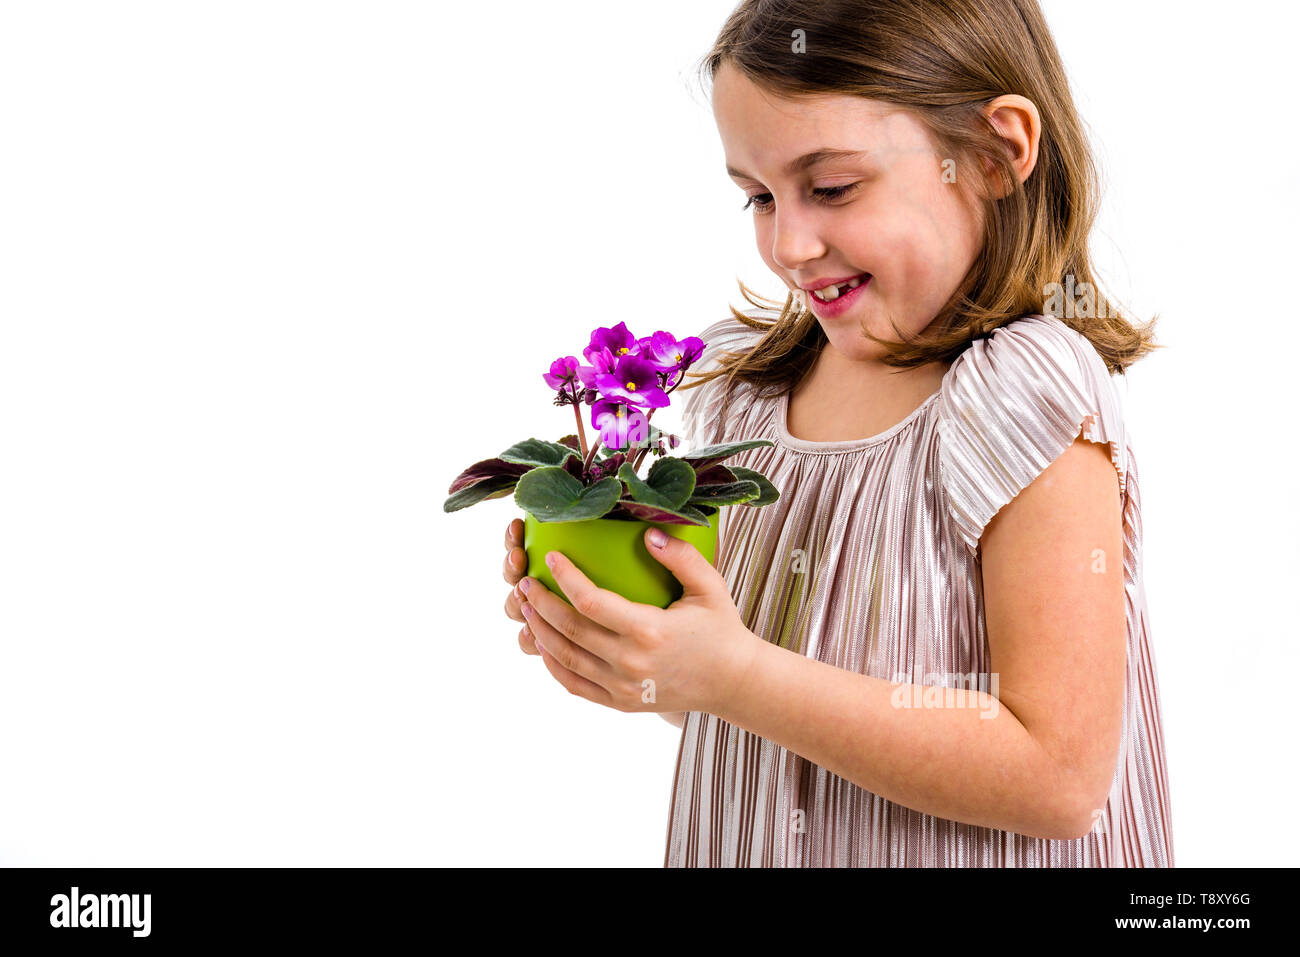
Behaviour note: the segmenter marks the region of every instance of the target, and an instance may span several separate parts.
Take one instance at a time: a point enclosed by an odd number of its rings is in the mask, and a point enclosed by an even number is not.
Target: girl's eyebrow
[[[847,159],[858,160],[866,158],[870,155],[869,151],[858,151],[834,149],[822,149],[804,155],[790,162],[785,168],[785,174],[792,175],[799,173],[821,163],[837,159]],[[757,179],[728,165],[727,173],[731,176],[759,182]]]

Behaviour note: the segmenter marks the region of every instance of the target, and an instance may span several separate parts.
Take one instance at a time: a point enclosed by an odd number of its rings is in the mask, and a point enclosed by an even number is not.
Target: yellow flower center
[[[632,381],[628,381],[626,384],[626,388],[630,391],[636,391],[636,384]]]
[[[626,353],[630,351],[628,347],[618,347],[617,354],[621,355]]]

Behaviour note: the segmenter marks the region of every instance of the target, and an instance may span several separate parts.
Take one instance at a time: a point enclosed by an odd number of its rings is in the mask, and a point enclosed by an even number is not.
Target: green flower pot
[[[683,587],[668,569],[649,554],[644,541],[645,531],[653,525],[671,536],[692,543],[712,565],[715,560],[720,510],[709,515],[709,527],[600,518],[574,522],[539,522],[529,513],[524,516],[524,546],[528,559],[528,575],[540,581],[551,591],[568,601],[544,561],[547,551],[560,551],[597,586],[617,593],[631,601],[665,608],[682,596]]]

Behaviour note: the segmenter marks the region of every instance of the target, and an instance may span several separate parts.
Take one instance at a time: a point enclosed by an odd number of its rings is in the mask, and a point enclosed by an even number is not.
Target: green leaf
[[[509,493],[522,478],[511,474],[486,478],[458,491],[444,501],[444,512],[452,512],[465,508],[484,500],[501,497]]]
[[[622,499],[618,504],[621,509],[625,509],[639,519],[655,523],[670,524],[686,524],[706,526],[710,523],[705,513],[687,504],[678,509],[668,509],[649,504]]]
[[[580,457],[576,450],[565,445],[532,438],[515,444],[498,457],[505,462],[540,467],[560,466],[570,457]]]
[[[654,462],[647,475],[647,483],[667,499],[675,509],[687,503],[696,485],[696,472],[692,466],[680,458],[665,456]]]
[[[507,476],[518,478],[529,470],[527,466],[509,463],[498,458],[481,461],[464,470],[451,484],[448,490],[449,495],[456,493],[486,479]]]
[[[762,507],[776,502],[780,497],[780,493],[772,483],[762,474],[754,470],[737,466],[730,466],[731,471],[740,479],[755,482],[759,487],[761,493],[759,497],[746,503],[752,507]]]
[[[630,462],[624,462],[619,468],[617,474],[618,478],[627,485],[628,491],[632,501],[672,510],[674,506],[666,497],[650,486],[636,475],[635,471]],[[622,499],[623,503],[629,499]]]
[[[707,446],[683,456],[684,460],[691,464],[698,470],[702,470],[730,456],[749,449],[774,445],[773,441],[757,439]]]
[[[760,487],[756,482],[746,480],[727,484],[697,486],[689,500],[690,505],[706,504],[720,506],[743,504],[758,498],[761,493]]]
[[[630,463],[623,463],[618,472],[618,477],[627,484],[632,500],[676,511],[686,503],[695,486],[695,470],[683,460],[674,458],[662,458],[655,462],[644,481],[637,476]]]
[[[587,488],[562,467],[543,467],[532,470],[519,479],[514,498],[517,505],[540,522],[563,522],[580,521],[598,518],[610,511],[622,495],[622,483],[616,478],[608,477]]]
[[[696,485],[729,484],[738,480],[736,475],[725,466],[716,464],[701,470],[697,470],[696,477]]]

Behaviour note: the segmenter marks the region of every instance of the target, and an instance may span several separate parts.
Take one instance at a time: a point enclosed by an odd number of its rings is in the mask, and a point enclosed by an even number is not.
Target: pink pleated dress
[[[1121,487],[1127,624],[1127,666],[1121,748],[1108,800],[1090,833],[1075,840],[1052,840],[943,819],[888,801],[758,736],[707,713],[689,712],[683,726],[672,792],[664,866],[909,867],[1170,867],[1174,865],[1169,793],[1158,690],[1142,576],[1142,525],[1137,469],[1117,390],[1103,361],[1085,337],[1054,317],[1035,315],[1013,321],[974,343],[950,366],[939,389],[903,421],[871,438],[833,442],[802,441],[786,431],[787,397],[758,399],[748,383],[738,383],[724,416],[720,378],[686,393],[685,432],[692,444],[765,437],[776,444],[740,453],[728,461],[764,472],[782,492],[781,500],[764,508],[724,507],[716,563],[748,628],[764,639],[833,666],[884,679],[926,685],[952,682],[935,676],[978,675],[987,683],[959,685],[989,690],[989,659],[978,549],[987,522],[1080,436],[1108,445]],[[718,354],[751,346],[760,335],[729,316],[699,334],[708,346],[696,370],[715,369]]]

